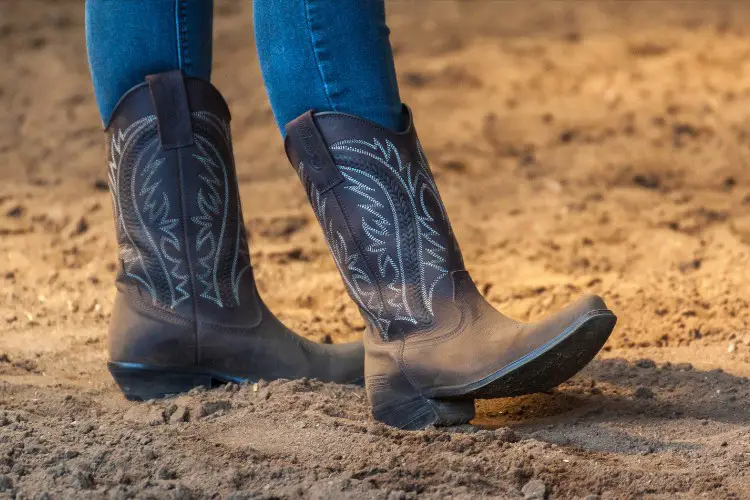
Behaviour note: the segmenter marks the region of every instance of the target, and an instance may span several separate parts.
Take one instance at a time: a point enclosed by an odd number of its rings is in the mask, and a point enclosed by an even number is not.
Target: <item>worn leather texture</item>
[[[286,151],[304,186],[350,296],[357,304],[367,324],[366,343],[368,380],[387,387],[380,379],[405,378],[415,391],[427,398],[461,396],[484,379],[495,374],[574,327],[579,320],[591,312],[607,309],[599,297],[585,297],[562,312],[538,324],[526,324],[515,321],[496,311],[479,293],[467,271],[436,184],[414,128],[410,111],[404,106],[404,122],[410,125],[401,134],[351,115],[331,112],[304,115],[287,126]],[[303,137],[318,137],[325,142],[333,162],[320,162],[320,146],[304,147]],[[320,168],[336,170],[344,180],[334,185],[322,184],[317,179],[336,177],[336,172],[320,172]],[[312,125],[317,133],[309,133]]]
[[[110,327],[110,357],[114,361],[218,370],[234,376],[273,378],[317,377],[325,380],[350,381],[362,377],[363,354],[361,345],[334,346],[317,344],[301,338],[282,325],[263,304],[254,282],[233,157],[228,107],[219,92],[207,82],[182,76],[179,71],[149,76],[147,82],[130,90],[119,103],[108,126],[109,176],[121,266],[117,276],[118,295]]]

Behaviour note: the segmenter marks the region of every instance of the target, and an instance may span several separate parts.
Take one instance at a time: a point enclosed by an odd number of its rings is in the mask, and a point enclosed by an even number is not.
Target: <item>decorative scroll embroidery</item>
[[[197,277],[203,288],[200,296],[213,302],[220,307],[233,305],[226,303],[227,298],[222,298],[219,287],[219,273],[222,245],[227,241],[226,234],[230,205],[230,188],[228,175],[231,158],[226,159],[208,137],[196,132],[194,136],[198,152],[193,156],[204,166],[204,171],[199,177],[205,185],[198,190],[198,204],[201,215],[193,217],[192,221],[200,226],[196,241],[196,249],[201,270]],[[234,253],[231,269],[231,278],[232,299],[239,306],[239,287],[242,277],[249,269],[249,253],[239,200],[239,193],[235,191],[236,201],[237,232],[232,236]],[[213,128],[222,139],[231,156],[231,138],[228,124],[215,115],[207,112],[196,112],[191,115],[206,127]],[[216,217],[221,217],[216,235]]]
[[[141,146],[130,168],[130,199],[122,199],[123,187],[121,181],[124,161],[132,155],[134,147],[143,135],[154,130],[156,126],[156,116],[150,115],[133,123],[124,130],[118,130],[112,136],[110,145],[109,182],[113,200],[113,207],[118,231],[123,237],[120,242],[120,252],[124,274],[140,283],[150,295],[154,303],[161,302],[173,308],[190,296],[185,289],[189,278],[187,274],[181,271],[182,260],[172,255],[172,252],[179,254],[181,244],[174,231],[178,223],[176,219],[168,217],[170,208],[169,196],[154,175],[163,165],[163,159],[158,157],[161,152],[156,138]],[[158,276],[152,276],[142,251],[135,242],[133,235],[125,220],[124,212],[134,215],[149,247],[149,255],[153,255],[166,283],[167,296],[163,297],[157,284]],[[148,154],[148,161],[143,165]]]
[[[392,174],[409,200],[411,213],[417,232],[419,279],[422,304],[430,315],[434,314],[432,302],[435,285],[448,274],[448,250],[440,241],[436,216],[447,226],[446,214],[420,144],[417,143],[418,158],[416,166],[410,161],[403,161],[397,148],[388,140],[382,142],[376,138],[371,142],[353,139],[337,142],[330,147],[332,151],[360,154],[375,160]],[[385,251],[380,237],[386,236],[381,229],[393,226],[394,232],[390,237],[395,238],[397,251],[394,256],[379,256],[381,275],[391,261],[396,263],[395,267],[400,270],[401,306],[396,308],[396,314],[403,310],[407,315],[397,319],[414,319],[408,303],[406,289],[409,279],[404,274],[404,269],[401,245],[402,237],[396,232],[398,225],[397,208],[393,198],[393,189],[388,189],[370,173],[358,168],[339,165],[340,169],[349,183],[345,188],[360,195],[366,201],[358,206],[372,214],[378,231],[374,231],[371,223],[366,218],[362,221],[364,233],[372,240],[368,250],[381,253]],[[386,215],[381,203],[373,203],[374,198],[368,193],[377,188],[389,202],[392,214]],[[440,214],[431,214],[426,202],[426,196],[431,196],[437,203]],[[369,179],[368,186],[363,185],[363,179]],[[392,291],[395,285],[392,281],[388,286]],[[435,271],[428,276],[427,267]],[[394,298],[388,302],[393,305]]]
[[[297,171],[305,187],[314,212],[319,223],[322,228],[337,267],[351,296],[363,311],[373,322],[386,339],[391,320],[387,315],[384,306],[380,299],[377,286],[362,267],[361,256],[357,250],[350,251],[347,243],[347,239],[334,224],[334,219],[327,215],[327,200],[306,177],[304,162],[300,162]]]
[[[417,142],[417,159],[403,158],[392,142],[375,138],[372,142],[355,139],[339,141],[329,148],[335,154],[336,164],[345,181],[341,188],[355,195],[361,220],[348,222],[361,225],[354,231],[364,235],[364,240],[354,243],[339,216],[327,213],[327,203],[334,203],[335,197],[321,194],[307,178],[304,163],[300,162],[297,169],[340,272],[350,293],[363,312],[380,331],[382,337],[388,339],[388,327],[397,320],[414,324],[428,320],[434,315],[433,300],[435,287],[449,272],[449,246],[452,235],[443,234],[450,226],[436,187],[420,145]],[[375,265],[370,270],[375,276],[368,274],[364,255],[373,255]],[[365,156],[369,162],[361,163],[346,160],[355,156]]]
[[[120,252],[124,274],[142,285],[152,298],[153,302],[175,307],[191,297],[187,289],[190,278],[178,232],[180,220],[170,215],[173,203],[159,170],[168,168],[155,131],[157,126],[156,116],[149,115],[120,130],[114,132],[110,142],[109,182],[113,199],[113,209],[120,238]],[[199,228],[195,242],[199,267],[196,279],[203,289],[195,292],[221,307],[239,303],[239,291],[242,278],[250,269],[250,259],[239,199],[239,193],[235,189],[236,203],[237,230],[230,236],[227,232],[230,203],[230,193],[231,140],[228,123],[211,113],[197,112],[191,116],[206,129],[214,130],[229,153],[230,158],[226,158],[215,143],[215,139],[202,132],[193,133],[197,151],[194,156],[204,168],[199,177],[203,184],[196,195],[200,214],[191,219]],[[222,248],[230,244],[234,255],[228,277],[220,276],[222,269]],[[231,297],[222,297],[219,286],[223,278],[231,283]],[[130,179],[129,187],[121,185],[125,161]],[[133,219],[138,224],[137,233],[133,233]],[[130,196],[123,197],[129,188]],[[154,137],[145,140],[147,134]]]

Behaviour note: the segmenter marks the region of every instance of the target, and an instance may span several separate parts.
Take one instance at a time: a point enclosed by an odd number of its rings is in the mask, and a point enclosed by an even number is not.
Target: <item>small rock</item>
[[[575,138],[576,134],[576,132],[572,130],[565,130],[560,134],[559,138],[562,143],[570,143]]]
[[[636,399],[653,399],[654,395],[653,391],[643,386],[638,386],[635,390],[633,394]]]
[[[658,189],[660,186],[660,181],[659,177],[654,174],[638,174],[633,177],[633,183],[643,188],[648,189]]]
[[[163,409],[163,414],[164,417],[167,422],[172,415],[177,409],[179,407],[175,404],[170,404]]]
[[[173,480],[177,478],[177,474],[173,471],[167,468],[168,467],[163,467],[161,468],[160,468],[157,474],[158,478],[164,480]]]
[[[73,226],[70,232],[70,236],[74,236],[82,234],[88,231],[89,228],[89,224],[86,218],[82,216],[78,220]]]
[[[199,410],[199,417],[202,418],[222,410],[226,411],[231,409],[231,402],[224,400],[218,400],[216,401],[206,402],[202,404]]]
[[[124,419],[128,421],[148,425],[162,425],[165,421],[164,414],[162,408],[155,408],[140,404],[132,407],[127,410],[124,415]]]
[[[656,363],[652,360],[643,358],[645,359],[640,359],[636,361],[635,365],[640,368],[646,368],[651,369],[656,367]]]
[[[13,482],[11,478],[7,475],[0,475],[0,492],[9,491],[13,488]]]
[[[189,411],[188,407],[178,406],[174,412],[170,415],[169,420],[169,424],[174,424],[189,421]]]
[[[94,484],[93,476],[89,473],[84,471],[76,471],[73,476],[75,483],[82,489],[89,489],[93,488]]]
[[[508,442],[512,443],[520,441],[518,435],[511,429],[507,427],[502,427],[495,430],[495,435],[497,440],[501,442]]]
[[[727,352],[730,353],[730,354],[735,352],[736,350],[736,344],[733,342],[732,342],[728,345]]]
[[[24,213],[25,212],[25,208],[24,207],[20,205],[16,205],[7,211],[6,214],[8,217],[17,218],[21,217]]]
[[[546,487],[545,483],[539,480],[531,480],[523,486],[521,491],[525,499],[542,500],[546,497]]]

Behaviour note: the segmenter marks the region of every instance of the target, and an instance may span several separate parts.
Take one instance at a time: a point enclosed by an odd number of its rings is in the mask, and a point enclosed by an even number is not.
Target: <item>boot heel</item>
[[[143,401],[153,399],[159,399],[186,392],[200,385],[211,389],[214,379],[211,375],[178,371],[151,367],[134,363],[125,363],[109,362],[107,367],[126,398],[135,401]]]
[[[368,395],[372,405],[372,414],[376,420],[391,426],[407,430],[417,430],[431,425],[440,426],[457,425],[467,423],[475,417],[474,399],[464,400],[455,400],[433,399],[427,398],[417,393],[405,378],[401,374],[397,376],[372,376],[367,378],[366,382]]]

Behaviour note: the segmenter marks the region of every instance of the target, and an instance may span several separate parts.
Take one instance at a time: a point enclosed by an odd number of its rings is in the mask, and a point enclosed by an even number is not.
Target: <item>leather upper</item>
[[[312,205],[349,292],[372,327],[385,341],[423,328],[434,320],[436,302],[453,296],[452,272],[464,269],[462,257],[429,167],[413,127],[399,134],[353,116],[337,113],[305,114],[287,126],[287,153],[307,190]],[[404,107],[407,120],[411,123],[409,109]]]
[[[397,133],[357,117],[340,113],[306,113],[287,126],[286,151],[301,179],[349,293],[360,308],[370,333],[365,339],[367,355],[366,368],[368,379],[381,388],[383,379],[391,380],[400,373],[416,391],[428,397],[450,397],[466,393],[468,388],[497,373],[538,349],[569,333],[586,314],[607,308],[598,297],[585,298],[557,315],[537,324],[519,323],[499,313],[479,293],[466,269],[438,190],[413,126],[409,109],[404,105],[405,118],[409,125],[404,133]]]
[[[260,299],[253,276],[234,163],[227,105],[217,90],[208,82],[183,76],[178,70],[148,77],[146,82],[132,89],[120,101],[107,128],[110,183],[120,259],[117,281],[118,292],[110,328],[110,357],[115,361],[204,368],[249,378],[279,378],[316,377],[326,380],[351,381],[362,377],[363,354],[361,343],[345,346],[319,345],[295,335],[273,316]]]

